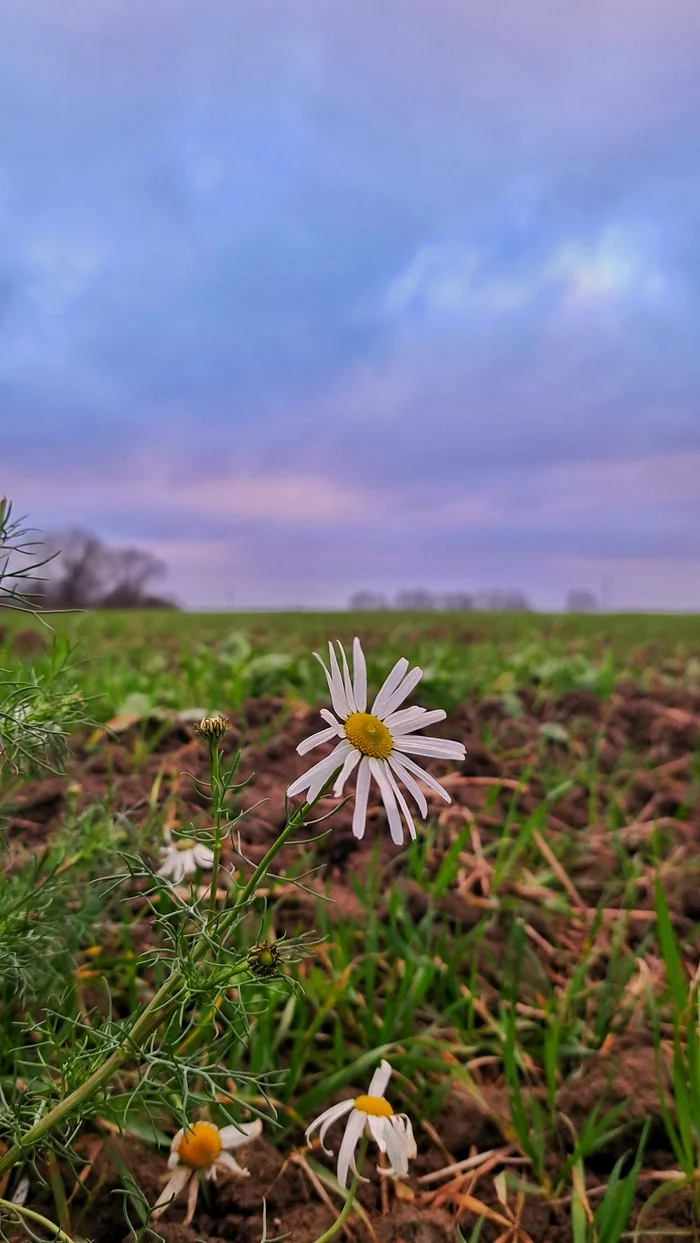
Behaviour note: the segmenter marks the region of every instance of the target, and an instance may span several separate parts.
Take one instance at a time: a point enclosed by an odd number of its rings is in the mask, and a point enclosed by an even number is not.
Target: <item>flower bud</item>
[[[224,736],[229,727],[228,722],[222,715],[218,714],[214,716],[202,719],[195,727],[196,733],[208,742],[220,741]]]
[[[248,952],[247,961],[248,969],[254,974],[262,978],[268,977],[278,973],[282,956],[276,942],[261,942],[254,944]]]

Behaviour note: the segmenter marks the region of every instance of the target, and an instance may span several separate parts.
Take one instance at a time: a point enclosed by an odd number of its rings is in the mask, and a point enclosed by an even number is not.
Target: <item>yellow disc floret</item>
[[[371,1116],[380,1117],[392,1117],[394,1112],[390,1104],[384,1098],[370,1095],[361,1095],[354,1100],[354,1108]]]
[[[222,1145],[219,1131],[217,1127],[206,1121],[195,1122],[195,1123],[185,1131],[179,1146],[178,1155],[181,1162],[194,1170],[204,1169],[213,1164],[221,1153]]]
[[[393,745],[393,738],[387,726],[374,715],[362,712],[350,714],[345,722],[345,733],[352,745],[364,755],[380,759],[385,759],[390,755]]]

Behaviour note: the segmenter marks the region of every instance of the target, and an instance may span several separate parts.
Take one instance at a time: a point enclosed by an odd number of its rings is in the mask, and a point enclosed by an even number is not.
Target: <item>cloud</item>
[[[314,593],[338,593],[344,560],[347,577],[449,576],[455,563],[481,575],[518,557],[605,555],[606,529],[620,556],[690,554],[698,500],[691,475],[700,447],[700,278],[696,242],[700,220],[694,152],[700,116],[700,10],[689,0],[640,5],[632,0],[566,9],[550,0],[535,9],[507,0],[487,8],[473,0],[392,0],[330,5],[323,0],[240,0],[234,5],[157,0],[138,13],[113,0],[57,6],[50,0],[0,0],[0,441],[0,486],[15,482],[45,523],[81,522],[155,541],[200,538],[216,551],[249,540],[250,556],[236,572],[258,573],[268,599],[290,600],[294,573],[316,575]],[[216,572],[204,557],[199,582],[216,585]]]

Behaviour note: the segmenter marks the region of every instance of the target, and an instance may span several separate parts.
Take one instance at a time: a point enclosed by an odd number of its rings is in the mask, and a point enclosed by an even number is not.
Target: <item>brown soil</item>
[[[604,812],[614,803],[622,826],[619,839],[630,857],[647,845],[654,828],[665,836],[662,877],[676,930],[682,937],[690,971],[698,967],[700,946],[693,927],[700,917],[697,858],[700,846],[700,800],[696,759],[700,736],[700,696],[666,686],[651,694],[626,684],[604,702],[582,690],[542,700],[533,691],[524,695],[525,715],[512,720],[498,700],[464,704],[451,714],[444,734],[464,739],[469,752],[462,768],[431,761],[427,765],[451,792],[451,806],[427,796],[438,830],[433,869],[465,823],[472,828],[456,883],[440,901],[440,914],[454,929],[468,930],[488,916],[479,969],[479,1005],[493,1013],[499,1002],[502,950],[506,936],[502,900],[512,898],[539,952],[541,969],[562,987],[590,934],[590,910],[601,902],[606,911],[598,962],[605,973],[605,929],[615,927],[633,953],[653,925],[653,887],[648,870],[641,870],[631,913],[623,911],[618,858]],[[137,826],[146,817],[155,788],[170,827],[207,823],[205,806],[190,777],[206,778],[206,750],[188,724],[114,722],[114,729],[79,741],[67,776],[26,783],[16,795],[6,825],[16,856],[40,848],[72,801],[80,812],[100,799]],[[450,1092],[441,1113],[423,1135],[409,1188],[383,1201],[376,1182],[360,1194],[378,1243],[450,1243],[459,1227],[466,1239],[476,1220],[474,1197],[502,1216],[492,1179],[503,1164],[435,1183],[420,1183],[420,1175],[512,1142],[505,1089],[486,1069],[475,1074],[480,1100],[459,1089]],[[618,1138],[594,1161],[592,1199],[621,1154],[634,1149],[641,1119],[652,1121],[634,1221],[646,1197],[658,1186],[651,1173],[676,1166],[664,1129],[655,1081],[667,1073],[655,1060],[641,1006],[632,994],[620,999],[621,1022],[613,1024],[601,1049],[590,1049],[560,1086],[561,1143],[578,1130],[596,1102],[623,1105]],[[249,1180],[222,1179],[201,1194],[192,1229],[182,1225],[184,1206],[170,1210],[157,1228],[169,1243],[226,1240],[255,1243],[263,1236],[260,1202],[266,1199],[268,1236],[284,1235],[293,1243],[311,1243],[333,1220],[304,1164],[303,1149],[283,1157],[263,1141],[255,1141],[241,1158],[252,1169]],[[255,773],[255,785],[242,791],[238,804],[246,813],[239,826],[248,862],[257,864],[285,822],[285,789],[309,764],[296,754],[296,743],[318,728],[318,713],[274,699],[250,701],[232,721],[223,746],[228,759],[242,746],[241,781]],[[500,905],[491,902],[485,848],[497,838],[510,811],[523,822],[542,802],[553,766],[575,783],[548,811],[544,848],[564,837],[576,843],[567,877],[572,913],[561,915],[552,899],[561,893],[560,876],[547,887],[512,878],[499,888]],[[370,803],[366,838],[358,843],[351,834],[352,806],[345,806],[320,827],[315,860],[323,865],[314,883],[335,898],[334,917],[340,919],[361,910],[349,881],[364,875],[378,839],[384,876],[401,885],[408,910],[418,919],[427,909],[424,892],[404,875],[402,857],[391,845],[380,803]],[[494,1218],[485,1222],[480,1242],[571,1243],[571,1206],[529,1198],[520,1206],[511,1193],[512,1230]],[[101,1189],[82,1232],[99,1243],[116,1243],[127,1235],[120,1198],[112,1193],[122,1182],[109,1151],[117,1141],[99,1140]],[[689,1195],[664,1196],[643,1218],[644,1238],[693,1237]],[[155,1197],[163,1182],[164,1158],[132,1141],[120,1142],[121,1160],[133,1168],[146,1195]],[[280,893],[276,927],[296,931],[313,923],[314,899],[291,886]],[[523,974],[520,1002],[537,1005],[537,981]],[[299,866],[300,849],[291,845],[279,856],[278,870]],[[540,728],[556,722],[567,732],[547,742]],[[136,738],[151,740],[148,754],[135,763]],[[225,851],[228,865],[247,870],[229,842]],[[371,1238],[355,1218],[353,1238]]]

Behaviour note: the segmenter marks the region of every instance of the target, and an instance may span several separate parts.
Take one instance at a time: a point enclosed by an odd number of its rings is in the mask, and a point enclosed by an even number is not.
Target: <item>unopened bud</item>
[[[275,941],[271,942],[259,942],[252,946],[248,953],[247,964],[250,971],[254,974],[263,978],[277,974],[282,957]]]
[[[196,733],[209,742],[216,741],[220,741],[224,736],[229,727],[228,722],[222,715],[218,714],[214,716],[202,719],[195,727]]]

